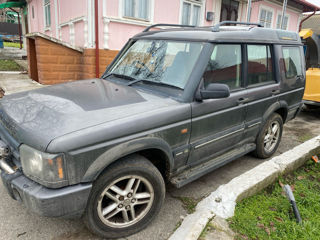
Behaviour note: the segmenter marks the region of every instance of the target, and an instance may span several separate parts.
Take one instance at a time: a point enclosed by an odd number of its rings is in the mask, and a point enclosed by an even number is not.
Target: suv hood
[[[84,80],[46,87],[35,90],[13,94],[4,97],[0,102],[0,121],[14,138],[20,143],[24,143],[44,152],[49,144],[55,138],[90,127],[121,119],[130,118],[137,115],[142,115],[147,112],[153,111],[180,103],[168,98],[149,94],[131,87],[117,84],[101,79],[93,79],[91,80]]]

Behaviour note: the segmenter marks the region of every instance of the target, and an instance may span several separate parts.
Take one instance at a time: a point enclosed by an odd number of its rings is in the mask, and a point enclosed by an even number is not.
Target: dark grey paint
[[[162,155],[163,164],[166,168],[166,178],[177,186],[181,186],[224,164],[255,149],[255,139],[264,123],[273,112],[278,111],[282,113],[285,121],[295,117],[299,111],[305,83],[305,74],[299,79],[285,79],[281,45],[297,45],[303,52],[300,40],[285,41],[279,39],[277,31],[263,28],[250,28],[246,30],[234,30],[230,31],[213,32],[201,29],[188,30],[182,29],[164,30],[139,34],[129,41],[124,49],[107,69],[104,77],[120,55],[137,39],[169,39],[179,41],[200,41],[205,43],[196,66],[193,70],[184,91],[179,90],[175,92],[168,89],[169,94],[165,94],[165,88],[158,92],[156,87],[147,87],[142,84],[127,86],[120,81],[111,77],[107,80],[97,79],[79,81],[6,96],[0,102],[0,131],[1,139],[8,144],[14,153],[14,160],[19,166],[19,157],[18,148],[21,143],[27,144],[39,150],[51,153],[64,153],[66,160],[68,184],[77,186],[81,183],[92,183],[103,170],[115,161],[124,156],[141,151],[157,149]],[[201,88],[201,80],[211,54],[214,45],[222,42],[242,43],[242,50],[245,51],[246,42],[271,44],[274,58],[274,81],[261,86],[247,87],[246,82],[246,59],[244,58],[242,73],[242,88],[232,92],[228,98],[203,100],[194,98]],[[8,187],[12,183],[19,185],[15,176],[11,178],[5,176]],[[69,186],[58,190],[68,191],[73,187]],[[153,160],[159,160],[159,155],[152,155]],[[28,196],[33,193],[25,192]]]

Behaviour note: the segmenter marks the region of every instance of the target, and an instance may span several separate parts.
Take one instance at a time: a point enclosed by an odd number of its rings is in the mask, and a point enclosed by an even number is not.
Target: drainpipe
[[[96,74],[96,78],[99,78],[99,32],[98,11],[98,0],[95,0],[95,43],[96,41],[95,48],[95,56]]]
[[[251,16],[251,0],[248,0],[247,11],[247,22],[250,22]]]
[[[284,24],[285,16],[287,5],[287,0],[284,0],[283,4],[283,8],[282,12],[281,21],[280,29],[283,29]]]
[[[302,27],[302,23],[314,15],[315,15],[318,9],[315,9],[313,13],[307,16],[306,18],[302,19],[299,25],[299,32],[300,32]]]

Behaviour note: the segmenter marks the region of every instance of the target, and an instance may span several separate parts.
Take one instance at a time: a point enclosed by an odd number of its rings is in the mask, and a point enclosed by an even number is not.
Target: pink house
[[[104,58],[113,58],[116,52],[121,49],[129,38],[155,23],[160,23],[183,24],[205,26],[212,26],[217,23],[224,20],[247,21],[247,0],[27,0],[28,29],[27,32],[32,33],[39,32],[57,40],[76,50],[79,48],[84,49],[95,49],[96,45],[96,33],[97,33],[100,51]],[[253,0],[252,3],[250,22],[261,22],[265,27],[280,28],[283,1],[279,0]],[[304,0],[289,0],[285,16],[283,28],[292,31],[298,31],[300,23],[302,19],[302,13],[308,11],[313,11],[318,8]],[[96,67],[96,75],[102,72],[104,66]],[[74,60],[77,62],[87,62],[89,60]],[[83,77],[83,75],[75,75],[75,79]],[[39,72],[39,68],[32,71]],[[96,21],[99,26],[94,26]],[[36,78],[42,75],[39,73]],[[32,58],[35,62],[36,57]]]
[[[100,49],[106,49],[119,50],[130,37],[141,31],[146,27],[156,23],[194,24],[207,26],[213,25],[221,20],[231,20],[246,21],[247,1],[225,0],[98,0],[99,37]],[[41,32],[45,34],[69,43],[76,46],[87,48],[93,48],[95,44],[94,27],[94,0],[28,0],[28,8],[29,32]],[[282,1],[271,1],[253,1],[251,19],[252,22],[262,22],[265,27],[279,28],[281,19],[282,7]],[[313,6],[305,1],[290,0],[287,9],[285,17],[285,29],[293,31],[297,31],[303,12],[312,10]]]

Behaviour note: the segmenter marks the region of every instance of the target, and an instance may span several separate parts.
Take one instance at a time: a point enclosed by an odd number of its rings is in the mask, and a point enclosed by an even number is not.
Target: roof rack
[[[220,26],[222,26],[228,24],[243,25],[255,25],[259,27],[263,27],[263,25],[259,23],[244,22],[230,21],[223,21],[219,23],[214,26],[213,25],[212,31],[214,32],[218,32],[220,28]]]
[[[155,24],[150,26],[149,26],[143,30],[143,32],[147,32],[151,29],[157,27],[165,26],[174,27],[188,27],[192,28],[196,27],[192,25],[188,25],[172,24]]]

